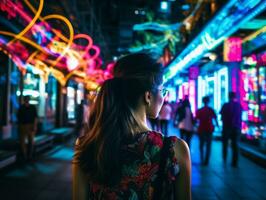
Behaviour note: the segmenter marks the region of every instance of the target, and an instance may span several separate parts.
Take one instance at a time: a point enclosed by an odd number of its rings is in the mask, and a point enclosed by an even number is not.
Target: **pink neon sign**
[[[242,39],[238,37],[232,37],[227,39],[226,39],[224,43],[224,61],[229,62],[240,62],[242,59]]]

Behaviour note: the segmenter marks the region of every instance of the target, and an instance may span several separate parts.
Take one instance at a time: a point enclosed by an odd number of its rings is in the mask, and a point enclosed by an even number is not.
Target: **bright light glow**
[[[250,21],[249,21],[241,26],[240,29],[253,29],[257,30],[263,27],[266,27],[266,20],[264,19],[254,19]]]
[[[190,6],[188,4],[184,4],[183,6],[182,4],[182,10],[189,10]]]
[[[168,2],[164,1],[163,0],[160,4],[161,10],[163,11],[167,11],[169,8]]]
[[[29,100],[29,103],[33,105],[38,105],[40,103],[36,100]]]
[[[181,85],[180,84],[178,91],[178,99],[183,99],[184,94],[183,96],[183,90]]]
[[[216,54],[212,53],[210,53],[209,58],[209,59],[213,61],[216,60],[217,56]]]
[[[215,78],[212,74],[212,76],[207,76],[206,81],[206,94],[204,95],[208,95],[210,97],[210,101],[209,105],[213,108],[215,109],[215,104],[216,106],[215,99],[216,94],[217,96],[217,91],[215,91]]]
[[[193,114],[195,115],[196,111],[196,85],[195,80],[189,80],[189,87],[188,85],[189,89],[189,100],[191,104],[191,109]]]
[[[202,76],[198,76],[198,82],[197,86],[198,84],[197,91],[197,99],[198,105],[197,103],[198,108],[201,108],[202,106],[202,99],[203,95],[205,92],[203,91],[205,86],[204,85],[204,79],[203,81]]]
[[[72,71],[78,67],[79,61],[73,56],[69,56],[67,59],[67,67],[69,71]]]
[[[228,101],[228,95],[229,91],[228,87],[229,87],[228,73],[228,69],[229,68],[225,67],[218,70],[218,75],[217,73],[218,78],[217,83],[218,88],[217,103],[217,110],[220,111],[223,104]]]
[[[210,106],[214,108],[214,110],[219,111],[220,111],[223,104],[228,101],[228,90],[229,84],[228,73],[228,69],[227,67],[223,67],[220,69],[211,76],[199,76],[198,79],[197,98],[197,102],[198,108],[199,108],[203,107],[202,98],[207,95],[210,97]],[[219,67],[221,66],[216,66]]]
[[[220,89],[221,85],[218,84],[218,72],[216,72],[218,71],[214,72],[214,92],[215,90],[214,94],[215,93],[213,97],[214,99],[214,108],[213,106],[214,110],[215,110],[219,111],[219,107],[220,107],[219,103],[221,103],[218,98],[219,92],[220,94]]]
[[[167,89],[169,92],[168,101],[171,102],[176,102],[177,98],[176,90],[175,87],[167,87]]]
[[[243,63],[246,65],[255,66],[257,64],[257,60],[256,55],[253,54],[253,55],[246,57],[243,58]]]
[[[40,96],[40,95],[39,91],[27,89],[24,89],[23,92],[23,96],[33,96],[31,97],[36,98]],[[18,90],[17,89],[16,95],[19,96],[21,95],[21,92]]]
[[[169,24],[161,24],[154,22],[147,22],[145,23],[140,24],[136,24],[133,26],[133,30],[136,31],[141,31],[152,30],[161,32],[165,31],[174,30],[178,30],[182,24],[180,22],[173,24],[167,25]]]

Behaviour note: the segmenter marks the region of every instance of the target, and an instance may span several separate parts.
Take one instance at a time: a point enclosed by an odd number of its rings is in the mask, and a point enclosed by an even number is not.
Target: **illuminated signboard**
[[[242,59],[242,39],[238,37],[231,37],[227,39],[226,39],[224,43],[224,54],[223,52],[224,57],[224,61],[227,62],[240,62]]]

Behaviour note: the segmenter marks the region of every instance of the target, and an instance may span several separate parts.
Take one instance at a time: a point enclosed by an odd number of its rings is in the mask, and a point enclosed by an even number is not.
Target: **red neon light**
[[[17,15],[17,11],[22,9],[23,7],[21,3],[19,2],[13,3],[13,2],[9,0],[5,0],[0,2],[0,10],[4,12],[7,12],[7,18],[10,19],[15,18]]]

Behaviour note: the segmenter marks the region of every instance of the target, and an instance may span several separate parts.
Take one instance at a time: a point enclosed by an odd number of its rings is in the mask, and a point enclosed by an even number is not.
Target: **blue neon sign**
[[[226,38],[238,30],[238,28],[258,14],[266,9],[266,0],[232,0],[227,3],[213,19],[207,24],[203,30],[169,65],[164,75],[165,82],[171,79],[179,72],[194,63],[202,57],[205,53],[214,48],[218,45]]]

